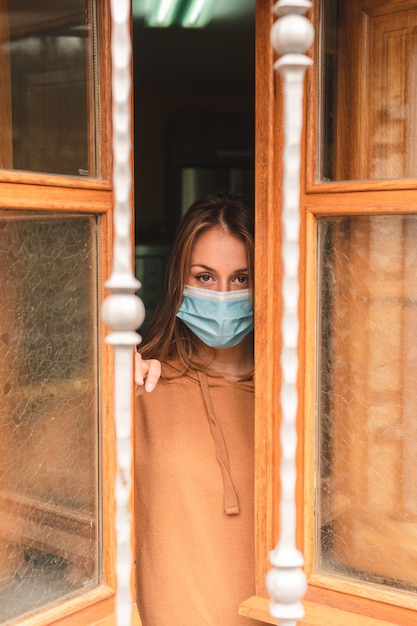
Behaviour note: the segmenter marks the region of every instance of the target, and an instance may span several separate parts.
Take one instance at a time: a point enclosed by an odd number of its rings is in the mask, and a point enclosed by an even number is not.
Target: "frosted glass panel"
[[[317,545],[319,557],[316,564],[317,570],[412,592],[417,592],[417,258],[417,217],[413,215],[319,218],[320,269],[319,274],[320,311],[319,406],[319,436]]]
[[[96,67],[97,57],[94,42],[93,2],[89,0],[46,0],[35,4],[30,0],[0,2],[1,39],[0,56],[0,115],[2,123],[0,166],[4,168],[80,176],[96,176],[96,110],[95,101]]]
[[[97,226],[95,217],[0,211],[0,363],[0,623],[96,584],[99,578],[98,549],[98,457],[97,328]]]
[[[417,178],[417,156],[416,145],[417,117],[415,102],[416,87],[415,54],[417,43],[417,7],[415,2],[404,0],[399,2],[360,0],[320,0],[320,44],[319,159],[319,180],[325,182],[337,180],[375,180]]]

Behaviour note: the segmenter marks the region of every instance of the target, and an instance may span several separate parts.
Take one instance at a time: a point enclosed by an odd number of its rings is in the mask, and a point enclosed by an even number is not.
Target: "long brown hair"
[[[249,284],[253,287],[253,263],[254,233],[253,210],[245,199],[239,194],[225,192],[206,195],[194,203],[185,214],[179,224],[167,270],[164,293],[157,307],[146,332],[144,343],[139,348],[144,359],[156,358],[162,361],[175,358],[181,360],[185,371],[191,366],[200,370],[204,367],[198,357],[198,349],[201,344],[197,338],[176,315],[182,301],[184,288],[189,274],[191,255],[197,237],[203,232],[212,228],[219,227],[242,240],[246,248],[249,272]]]

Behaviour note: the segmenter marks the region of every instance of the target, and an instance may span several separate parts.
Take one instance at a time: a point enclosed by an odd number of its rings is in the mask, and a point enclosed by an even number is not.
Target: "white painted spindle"
[[[314,33],[312,25],[304,15],[311,6],[310,0],[279,0],[274,6],[274,12],[279,18],[274,24],[271,31],[271,44],[280,57],[274,66],[281,76],[283,83],[284,113],[284,137],[282,190],[283,200],[282,218],[283,302],[281,370],[282,374],[281,401],[282,420],[280,433],[281,455],[280,477],[281,481],[280,524],[280,534],[278,545],[270,554],[270,560],[273,567],[268,573],[266,583],[271,597],[270,614],[278,619],[280,626],[294,626],[304,615],[304,609],[301,601],[307,588],[306,578],[302,568],[304,564],[303,554],[296,549],[296,507],[295,500],[297,435],[296,430],[296,420],[298,405],[297,380],[298,374],[298,348],[299,322],[298,318],[299,284],[298,272],[299,268],[300,186],[300,170],[301,136],[303,113],[303,91],[305,71],[312,61],[304,54],[313,43]]]
[[[112,27],[111,50],[112,54],[113,134],[113,182],[115,203],[114,210],[114,242],[112,274],[106,284],[111,293],[105,300],[102,307],[102,319],[112,330],[105,341],[114,347],[115,387],[115,401],[114,405],[116,436],[117,473],[115,486],[116,508],[116,574],[117,578],[116,615],[118,626],[131,626],[132,600],[131,594],[132,558],[131,550],[132,520],[130,505],[131,496],[132,450],[131,438],[132,424],[133,348],[142,340],[135,331],[144,321],[144,307],[142,301],[134,294],[140,286],[132,271],[131,214],[131,63],[132,50],[130,31],[131,0],[111,0]]]

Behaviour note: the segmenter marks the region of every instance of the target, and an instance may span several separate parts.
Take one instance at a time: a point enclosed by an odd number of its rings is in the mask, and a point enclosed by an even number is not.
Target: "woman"
[[[150,325],[145,343],[137,357],[135,377],[137,398],[136,457],[137,582],[139,608],[144,626],[250,626],[259,622],[239,616],[239,604],[254,593],[253,513],[253,314],[252,309],[253,227],[252,211],[239,196],[226,193],[207,196],[196,202],[184,216],[179,227],[168,270],[165,295]]]

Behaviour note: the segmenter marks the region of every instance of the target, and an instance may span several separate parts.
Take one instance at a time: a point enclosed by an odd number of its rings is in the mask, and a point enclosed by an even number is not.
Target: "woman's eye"
[[[211,280],[211,276],[208,274],[201,274],[197,276],[196,275],[197,280],[198,280],[203,283],[209,282]]]
[[[248,281],[248,276],[246,275],[240,275],[236,277],[236,282],[237,282],[241,285],[247,285]]]

